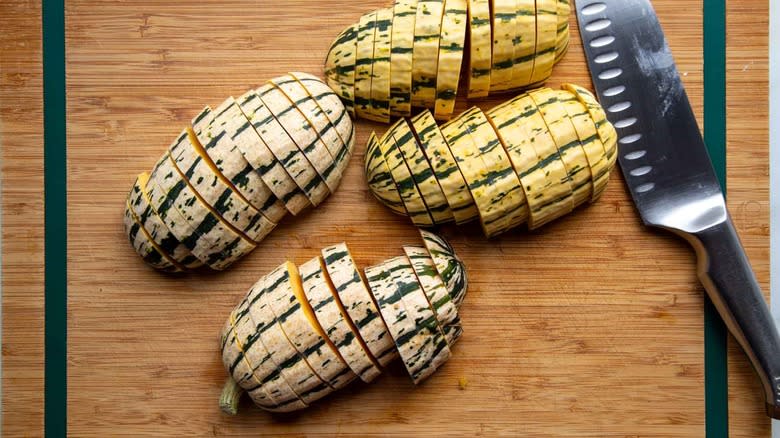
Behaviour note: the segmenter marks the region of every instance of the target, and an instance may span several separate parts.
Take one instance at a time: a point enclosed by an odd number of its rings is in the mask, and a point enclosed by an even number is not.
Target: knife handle
[[[686,238],[695,248],[698,260],[698,275],[713,303],[732,334],[745,351],[760,378],[766,394],[766,405],[767,413],[770,417],[780,419],[780,337],[755,275],[750,265],[730,217],[726,216],[725,220],[713,226],[687,235]]]

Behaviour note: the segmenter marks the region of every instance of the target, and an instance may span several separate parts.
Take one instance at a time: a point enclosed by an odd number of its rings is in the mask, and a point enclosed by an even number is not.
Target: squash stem
[[[228,376],[219,399],[219,406],[222,411],[230,415],[237,415],[239,401],[244,391],[231,376]]]

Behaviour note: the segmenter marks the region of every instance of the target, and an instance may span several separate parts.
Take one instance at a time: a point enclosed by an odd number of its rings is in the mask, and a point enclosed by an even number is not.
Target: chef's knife
[[[656,14],[648,0],[576,0],[576,9],[582,41],[594,87],[611,123],[617,128],[619,136],[618,149],[620,166],[633,199],[644,223],[671,231],[685,238],[697,251],[699,277],[712,301],[731,332],[749,357],[765,389],[767,414],[780,419],[780,337],[726,208],[725,201],[696,121]]]

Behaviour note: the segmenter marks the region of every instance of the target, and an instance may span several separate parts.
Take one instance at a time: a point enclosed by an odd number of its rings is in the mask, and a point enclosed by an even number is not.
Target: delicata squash
[[[355,133],[351,118],[337,96],[323,81],[309,74],[295,72],[275,78],[237,98],[229,97],[215,109],[205,107],[180,134],[163,154],[151,171],[138,176],[126,200],[124,221],[126,233],[134,248],[149,265],[166,272],[179,272],[205,265],[221,271],[254,249],[288,213],[295,215],[312,206],[316,207],[337,189],[353,151]]]
[[[448,120],[452,115],[460,83],[462,63],[468,98],[484,97],[489,94],[518,90],[543,83],[551,74],[553,67],[565,54],[569,41],[570,0],[395,0],[393,6],[364,14],[359,21],[343,30],[333,41],[324,65],[326,81],[342,98],[349,112],[358,117],[389,123],[391,116],[410,116],[412,107],[431,109],[436,120]]]
[[[459,224],[479,220],[485,234],[492,237],[525,223],[533,229],[564,215],[583,203],[596,201],[604,191],[617,158],[617,133],[607,120],[604,111],[590,92],[576,85],[564,84],[561,90],[541,88],[520,95],[488,111],[474,107],[440,127],[428,110],[410,119],[401,118],[380,138],[371,133],[365,155],[365,175],[370,191],[382,203],[396,213],[409,217],[416,226],[427,227],[453,221]]]
[[[230,314],[221,332],[220,343],[223,364],[229,376],[220,399],[220,407],[225,413],[236,414],[240,396],[246,392],[256,405],[271,412],[288,412],[301,409],[356,380],[372,382],[391,361],[400,358],[415,384],[432,375],[450,356],[452,347],[462,334],[458,308],[465,295],[467,286],[463,265],[445,239],[422,230],[423,245],[404,246],[404,254],[361,271],[356,265],[346,245],[342,243],[325,248],[315,257],[299,266],[288,261],[258,280]]]

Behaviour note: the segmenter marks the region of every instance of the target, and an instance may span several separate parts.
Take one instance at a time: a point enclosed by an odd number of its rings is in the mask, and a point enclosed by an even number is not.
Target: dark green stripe
[[[518,114],[510,118],[499,124],[497,128],[500,130],[505,128],[508,126],[512,125],[519,120],[527,118],[531,116],[536,113],[537,113],[538,109],[534,106],[527,106],[523,109],[530,108],[526,111]]]
[[[537,51],[536,54],[537,59],[539,56],[555,52],[556,48],[557,47],[553,46],[540,51]]]
[[[408,10],[403,12],[395,12],[394,14],[394,18],[399,17],[411,16],[416,15],[416,6],[415,9]]]
[[[44,216],[45,226],[44,261],[45,297],[44,432],[47,437],[65,437],[67,429],[67,189],[66,99],[65,60],[64,0],[43,0],[42,5],[42,42],[44,150]]]
[[[296,187],[290,192],[284,195],[283,199],[282,197],[282,202],[286,204],[290,202],[293,198],[299,195],[302,195],[302,192]]]
[[[349,256],[348,252],[346,251],[341,251],[337,252],[334,252],[330,254],[327,255],[324,259],[326,265],[332,265],[336,262],[343,258]]]
[[[247,164],[242,170],[235,174],[231,180],[230,180],[233,185],[237,188],[243,189],[243,191],[247,191],[250,193],[254,192],[254,188],[249,186],[248,175],[256,171],[254,169],[248,162]]]
[[[438,93],[437,98],[441,100],[447,100],[445,101],[454,100],[456,97],[456,91],[452,89],[446,89]]]
[[[245,130],[249,128],[251,123],[250,122],[248,118],[236,131],[231,137],[232,141],[239,137]]]
[[[192,121],[192,125],[195,125],[202,120],[211,113],[211,109],[209,108],[204,108],[204,110]],[[228,105],[228,107],[226,109],[230,107]],[[221,111],[224,112],[225,110]]]
[[[213,119],[215,119],[209,123],[213,125],[217,119],[223,120],[223,116],[229,111],[234,110],[238,110],[237,105],[234,101],[230,104],[225,106],[220,112],[215,115]],[[224,126],[224,122],[220,124],[220,126]],[[192,124],[195,125],[195,123]]]
[[[284,312],[277,317],[280,322],[284,323],[290,317],[298,311],[300,310],[300,303],[297,302],[287,308]],[[290,298],[292,298],[294,301],[295,297],[294,296]]]
[[[326,299],[318,303],[316,303],[318,304],[312,307],[315,312],[321,309],[330,303],[334,301],[334,297],[331,293],[331,295],[328,295]],[[318,274],[321,272],[319,271],[318,271],[314,274]]]
[[[222,138],[226,136],[227,132],[223,130],[216,136],[212,137],[209,141],[209,142],[204,145],[204,149],[208,150],[214,148]]]
[[[351,330],[347,332],[346,333],[343,339],[338,343],[336,345],[339,349],[350,344],[355,338],[354,334]],[[329,329],[328,335],[331,335],[330,330],[334,330],[338,327],[335,325]],[[348,315],[345,315],[345,318],[348,318]]]
[[[468,131],[464,129],[458,129],[457,133],[448,137],[445,135],[447,143],[450,145],[454,145],[456,143],[463,137],[468,134]],[[461,119],[463,116],[462,114]]]
[[[270,173],[279,163],[274,157],[270,163],[263,166],[259,166],[256,170],[260,175],[270,175]]]
[[[484,76],[490,74],[491,70],[492,69],[472,69],[471,76],[472,77],[474,78]]]
[[[346,290],[350,285],[362,283],[362,280],[358,272],[353,270],[353,276],[347,281],[336,286],[338,292],[340,293]]]
[[[463,45],[454,42],[448,45],[440,45],[439,49],[441,53],[442,52],[462,52],[464,49]]]
[[[493,63],[493,69],[495,70],[511,68],[513,66],[513,62],[512,58],[507,60]]]
[[[315,173],[315,174],[311,180],[303,187],[303,191],[308,195],[312,195],[314,190],[320,185],[325,183],[319,175]]]
[[[529,54],[517,57],[518,58],[513,58],[514,65],[515,64],[520,64],[528,62],[535,60],[540,53],[535,52],[530,54]]]
[[[427,41],[436,39],[437,41],[440,37],[440,34],[429,34],[425,35],[415,35],[413,39],[414,42],[423,41]]]
[[[436,77],[423,77],[417,80],[413,80],[412,84],[412,88],[414,91],[418,91],[422,88],[435,88],[436,84]]]
[[[133,219],[133,223],[128,231],[128,238],[131,244],[135,246],[134,242],[140,229],[141,225]]]
[[[374,312],[368,312],[365,317],[359,320],[353,322],[355,323],[355,324],[359,329],[364,327],[369,323],[374,320],[377,316],[378,315]]]
[[[726,189],[726,98],[725,93],[726,7],[725,0],[712,0],[703,3],[703,9],[704,104],[704,137],[715,170],[725,195]],[[705,295],[704,317],[705,371],[705,430],[708,437],[728,436],[728,383],[727,360],[727,330],[710,299]]]
[[[308,274],[304,276],[302,276],[302,282],[305,283],[315,278],[321,278],[322,274],[322,270],[321,269],[317,269]]]
[[[331,47],[336,47],[354,39],[357,37],[357,31],[354,25],[353,25],[342,32],[333,43]]]
[[[375,22],[375,26],[380,32],[384,32],[387,31],[390,26],[392,26],[392,20],[378,20]]]
[[[391,53],[396,54],[404,54],[413,53],[413,48],[411,47],[394,47],[391,49]]]
[[[331,68],[326,71],[326,75],[331,74],[329,73],[334,73],[340,76],[343,76],[354,71],[354,65],[347,65],[343,66],[335,66]]]

